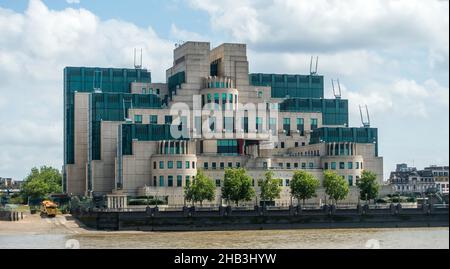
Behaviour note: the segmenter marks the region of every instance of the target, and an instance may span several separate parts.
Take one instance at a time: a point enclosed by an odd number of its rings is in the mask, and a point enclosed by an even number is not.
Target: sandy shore
[[[19,221],[14,222],[10,221],[0,221],[0,235],[5,234],[9,235],[20,234],[72,234],[89,233],[91,229],[86,229],[83,224],[80,223],[73,218],[69,215],[58,215],[54,218],[46,218],[42,217],[38,214],[24,214],[24,219]]]

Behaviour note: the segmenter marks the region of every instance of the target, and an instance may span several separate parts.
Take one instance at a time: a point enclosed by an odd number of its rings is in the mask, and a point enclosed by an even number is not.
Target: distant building
[[[424,168],[425,171],[428,171],[432,173],[434,179],[435,185],[435,186],[440,193],[447,194],[449,193],[449,166],[439,166],[433,165],[428,167]]]
[[[414,167],[408,167],[407,164],[397,164],[395,172],[391,172],[389,180],[390,184],[393,185],[394,191],[398,193],[405,194],[413,194],[411,193],[421,194],[430,191],[436,190],[441,193],[448,194],[448,166],[432,166],[425,168],[422,170],[418,170]]]
[[[14,180],[13,182],[12,178],[4,178],[0,177],[0,188],[5,188],[9,187],[9,188],[13,186],[14,184]]]

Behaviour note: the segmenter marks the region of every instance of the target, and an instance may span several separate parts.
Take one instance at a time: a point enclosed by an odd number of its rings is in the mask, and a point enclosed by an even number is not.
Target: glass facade
[[[323,76],[297,75],[275,74],[250,74],[249,76],[250,84],[254,86],[271,86],[271,98],[287,98],[291,97],[306,98],[324,98],[324,89]]]

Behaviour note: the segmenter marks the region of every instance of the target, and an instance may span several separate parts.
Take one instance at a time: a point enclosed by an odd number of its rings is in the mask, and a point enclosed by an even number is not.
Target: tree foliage
[[[52,193],[58,193],[62,191],[62,176],[59,170],[51,167],[46,166],[42,166],[41,168],[32,167],[30,174],[26,177],[22,186],[21,192],[24,198],[28,198],[29,197],[33,199],[39,198],[43,198]]]
[[[279,198],[281,192],[281,188],[279,184],[280,179],[277,179],[273,178],[274,173],[271,171],[269,171],[265,173],[265,178],[259,180],[260,189],[261,189],[260,199],[263,201],[272,201]]]
[[[190,184],[185,187],[185,200],[194,203],[198,202],[202,205],[204,200],[211,201],[215,199],[215,186],[211,178],[205,175],[202,170],[198,170],[195,178]]]
[[[300,170],[295,172],[290,183],[291,192],[292,196],[299,200],[303,200],[304,205],[306,200],[317,196],[316,191],[320,185],[320,181],[316,177],[309,173],[305,171]]]
[[[250,201],[255,195],[255,191],[252,184],[253,180],[246,172],[245,168],[226,168],[224,176],[224,183],[222,189],[222,197],[228,201],[232,201],[238,206],[240,201]]]
[[[349,192],[349,186],[347,181],[342,177],[338,175],[334,172],[329,170],[324,172],[324,181],[323,186],[324,184],[326,194],[327,194],[332,201],[333,199],[336,205],[339,200],[342,200],[346,198]]]
[[[360,180],[357,183],[357,185],[360,190],[360,196],[362,200],[367,200],[369,201],[378,197],[379,190],[380,186],[377,181],[376,178],[376,174],[372,172],[364,170],[362,173]]]

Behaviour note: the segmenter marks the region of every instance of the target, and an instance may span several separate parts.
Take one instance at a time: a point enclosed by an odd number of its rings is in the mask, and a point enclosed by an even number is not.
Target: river
[[[74,224],[60,219],[49,221],[30,218],[21,222],[5,224],[5,222],[0,222],[0,248],[79,248],[83,249],[100,248],[168,248],[175,249],[198,248],[216,248],[277,249],[289,248],[300,249],[360,249],[364,248],[409,249],[418,248],[449,249],[449,228],[404,228],[372,229],[317,229],[236,231],[184,232],[109,232],[88,230],[82,229]]]

